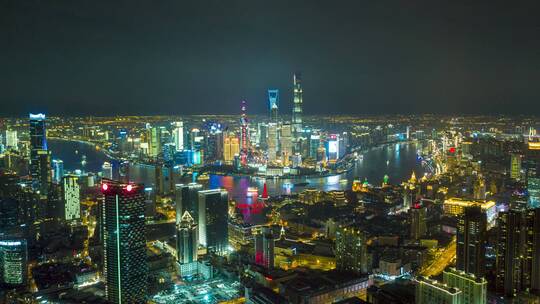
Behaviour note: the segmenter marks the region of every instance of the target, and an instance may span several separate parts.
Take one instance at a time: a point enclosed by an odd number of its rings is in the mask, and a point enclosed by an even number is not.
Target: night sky
[[[309,114],[474,113],[540,114],[540,1],[380,1],[314,1],[217,0],[213,1],[70,1],[0,0],[0,115],[22,115],[31,111],[43,111],[51,115],[182,114],[221,114],[238,113],[241,99],[247,99],[250,113],[266,113],[266,90],[270,87],[280,88],[282,112],[290,113],[292,101],[292,72],[302,71],[304,90],[304,111]]]

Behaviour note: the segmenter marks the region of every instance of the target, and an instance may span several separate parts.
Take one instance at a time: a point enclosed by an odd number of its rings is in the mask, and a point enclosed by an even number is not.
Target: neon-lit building
[[[144,186],[140,184],[126,184],[113,181],[105,181],[101,186],[101,191],[104,196],[104,253],[105,263],[106,293],[109,302],[118,304],[123,303],[146,303],[147,267],[145,224],[145,203]]]
[[[0,285],[8,287],[17,287],[26,285],[28,276],[27,271],[28,265],[27,242],[23,239],[5,239],[0,241]]]
[[[260,231],[256,234],[255,239],[255,263],[264,267],[267,269],[270,269],[274,267],[274,238],[272,233],[272,229],[268,227],[262,227]]]
[[[529,196],[529,207],[534,208],[540,207],[540,142],[528,142],[528,149],[526,159],[526,172],[527,188]]]

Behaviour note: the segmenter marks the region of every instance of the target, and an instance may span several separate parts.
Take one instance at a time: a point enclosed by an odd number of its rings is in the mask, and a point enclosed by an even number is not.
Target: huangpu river
[[[366,180],[373,185],[380,185],[385,175],[389,176],[389,183],[396,184],[408,179],[413,171],[417,176],[421,176],[425,173],[417,153],[421,145],[417,143],[398,143],[385,145],[378,147],[372,148],[362,153],[358,160],[350,171],[341,175],[324,177],[285,179],[264,179],[246,176],[226,176],[210,175],[209,180],[201,183],[207,184],[208,188],[224,188],[228,190],[232,199],[241,203],[250,202],[246,195],[248,187],[258,187],[261,194],[265,182],[270,195],[277,195],[297,193],[306,188],[314,188],[327,191],[334,190],[350,189],[354,179]],[[65,170],[71,171],[79,169],[88,172],[99,172],[104,161],[108,161],[118,166],[117,162],[108,158],[102,151],[96,150],[94,146],[89,144],[73,141],[50,139],[48,145],[53,154],[53,159],[63,159]],[[153,187],[155,182],[155,171],[153,166],[134,164],[129,168],[130,178],[133,182],[142,183],[147,187]],[[164,168],[164,175],[167,176],[167,170]],[[85,158],[85,166],[81,165]],[[166,191],[169,183],[165,183]],[[308,183],[304,187],[303,183]]]

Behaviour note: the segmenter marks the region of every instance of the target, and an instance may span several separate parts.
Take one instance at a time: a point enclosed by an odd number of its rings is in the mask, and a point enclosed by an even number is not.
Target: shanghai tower
[[[302,97],[302,93],[301,76],[299,72],[296,72],[293,76],[293,104],[292,123],[292,127],[293,135],[295,146],[295,152],[299,151],[299,142],[302,130],[302,104],[303,102]]]

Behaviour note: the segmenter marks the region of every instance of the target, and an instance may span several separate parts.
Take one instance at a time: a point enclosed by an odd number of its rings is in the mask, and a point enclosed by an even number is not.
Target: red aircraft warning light
[[[450,153],[454,154],[456,152],[456,148],[454,147],[450,147],[449,150]]]

